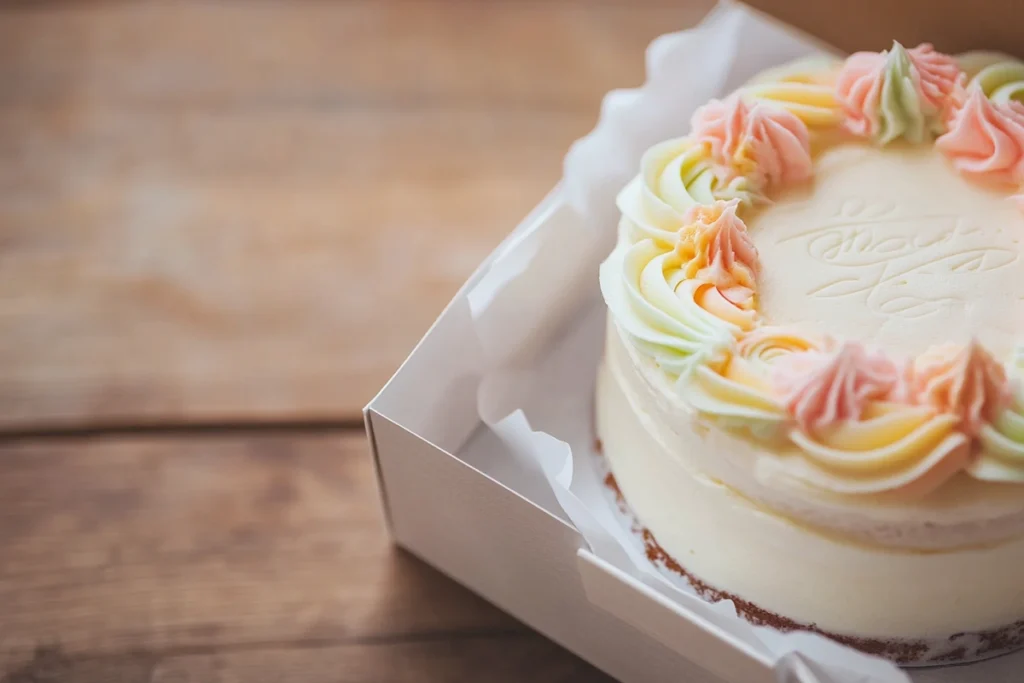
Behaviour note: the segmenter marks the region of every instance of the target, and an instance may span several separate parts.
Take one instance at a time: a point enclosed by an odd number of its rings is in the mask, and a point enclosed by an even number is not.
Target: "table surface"
[[[655,35],[695,23],[710,3],[673,0],[386,0],[222,2],[178,0],[174,3],[108,2],[7,3],[0,12],[0,555],[0,682],[265,682],[481,681],[605,680],[598,672],[443,576],[389,545],[379,511],[359,413],[474,267],[557,180],[567,145],[593,127],[603,92],[642,81],[644,47]]]

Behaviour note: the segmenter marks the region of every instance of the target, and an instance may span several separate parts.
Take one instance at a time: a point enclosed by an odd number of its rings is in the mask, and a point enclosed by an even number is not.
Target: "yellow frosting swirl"
[[[954,416],[936,413],[932,408],[880,401],[869,403],[861,419],[842,422],[811,434],[793,428],[789,436],[806,457],[786,459],[784,468],[797,478],[829,491],[848,494],[878,493],[892,491],[923,495],[937,487],[966,464],[970,456],[969,439],[956,430],[958,419]]]
[[[1015,380],[1014,395],[1010,404],[996,418],[992,423],[984,426],[979,435],[983,450],[979,457],[968,467],[969,474],[981,480],[1024,483],[1024,382],[1024,346],[1019,346],[1008,368],[1008,373]]]
[[[831,58],[810,58],[765,71],[740,91],[752,98],[772,102],[788,110],[799,118],[810,128],[830,127],[838,125],[844,115],[835,93],[835,77],[842,62]]]
[[[724,185],[716,176],[710,163],[707,148],[688,138],[678,138],[655,145],[644,154],[641,161],[641,174],[627,185],[618,196],[617,203],[623,217],[620,227],[629,241],[634,242],[649,238],[669,249],[676,242],[678,230],[684,225],[687,210],[697,205],[713,204],[716,200],[738,199],[749,205],[756,197],[746,178],[738,177]]]
[[[765,326],[755,330],[741,339],[733,353],[717,367],[701,367],[694,375],[694,381],[682,390],[683,397],[699,412],[718,421],[726,427],[748,430],[756,436],[766,438],[778,435],[779,428],[789,420],[786,411],[773,392],[770,379],[773,363],[786,355],[817,348],[817,343],[790,330]]]
[[[601,267],[600,278],[601,289],[608,307],[620,329],[641,352],[650,357],[669,375],[676,378],[688,378],[699,365],[722,363],[738,334],[754,326],[754,312],[740,310],[715,294],[716,288],[708,283],[686,278],[680,256],[674,251],[665,251],[651,238],[632,244],[622,241]],[[730,313],[729,319],[711,312],[707,308],[717,308]]]

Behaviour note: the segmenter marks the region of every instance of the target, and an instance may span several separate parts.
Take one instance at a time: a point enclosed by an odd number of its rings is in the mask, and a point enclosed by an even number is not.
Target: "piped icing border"
[[[798,330],[768,326],[757,313],[758,255],[741,216],[746,209],[767,199],[773,190],[809,179],[813,171],[811,146],[824,132],[859,137],[883,146],[900,138],[914,144],[932,143],[965,178],[1006,186],[1024,210],[1024,63],[997,53],[969,53],[957,59],[923,45],[908,50],[897,43],[887,52],[859,52],[844,60],[804,60],[768,72],[724,100],[714,100],[694,113],[691,135],[657,144],[643,156],[640,175],[620,193],[620,242],[601,268],[601,289],[620,332],[671,379],[679,395],[700,414],[727,428],[779,448],[781,469],[806,484],[839,494],[929,493],[960,472],[984,481],[1024,483],[1024,346],[1003,363],[978,344],[935,346],[918,357],[901,362],[857,342],[813,337]]]

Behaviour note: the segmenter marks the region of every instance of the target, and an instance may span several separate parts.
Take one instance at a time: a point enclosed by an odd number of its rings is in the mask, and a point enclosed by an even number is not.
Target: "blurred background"
[[[557,181],[568,144],[593,127],[604,91],[642,82],[644,46],[658,34],[694,24],[712,4],[708,0],[303,0],[131,2],[14,2],[0,8],[0,683],[215,682],[532,681],[605,680],[590,668],[434,571],[388,545],[359,414],[476,265]]]

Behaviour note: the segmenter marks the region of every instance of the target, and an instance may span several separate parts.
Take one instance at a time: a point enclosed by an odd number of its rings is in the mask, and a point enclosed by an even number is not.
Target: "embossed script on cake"
[[[859,149],[840,151],[825,162],[825,176],[812,193],[786,197],[759,217],[752,229],[764,266],[762,308],[768,318],[780,323],[807,322],[835,334],[880,342],[911,353],[944,341],[965,341],[973,334],[1000,349],[1010,349],[1015,338],[1024,335],[1024,219],[1003,198],[975,189],[950,174],[933,155],[866,153]]]
[[[945,286],[952,279],[1004,269],[1018,262],[1020,256],[1015,247],[986,244],[991,234],[978,226],[990,217],[959,215],[955,213],[907,214],[891,201],[870,203],[862,198],[850,198],[840,203],[831,221],[809,231],[782,238],[781,242],[799,240],[811,259],[836,267],[836,275],[810,287],[807,296],[826,299],[854,298],[879,314],[916,318],[936,314],[945,306],[972,306],[961,288]],[[927,275],[939,276],[926,287],[911,286],[911,277],[917,283]]]

